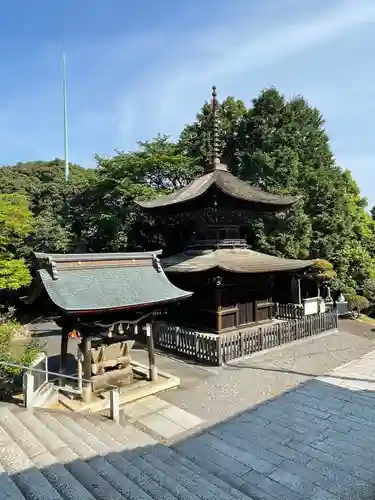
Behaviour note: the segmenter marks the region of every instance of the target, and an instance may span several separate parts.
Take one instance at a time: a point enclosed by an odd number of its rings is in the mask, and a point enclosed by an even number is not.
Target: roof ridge
[[[122,260],[145,259],[154,259],[162,253],[162,249],[150,252],[122,252],[104,253],[106,252],[98,253],[72,254],[58,254],[39,252],[34,252],[35,257],[39,260],[45,260],[56,263],[69,262],[81,262],[104,261]]]

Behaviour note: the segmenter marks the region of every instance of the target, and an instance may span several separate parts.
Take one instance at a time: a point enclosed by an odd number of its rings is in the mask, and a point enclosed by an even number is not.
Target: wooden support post
[[[154,342],[152,332],[152,324],[147,322],[146,327],[146,334],[148,350],[149,364],[149,377],[150,381],[156,381],[157,379],[157,371],[155,361],[155,355]]]
[[[68,347],[69,333],[69,327],[64,323],[63,322],[62,328],[61,343],[60,356],[60,360],[59,373],[63,375],[66,374],[67,364]],[[66,384],[66,380],[61,377],[59,379],[59,386],[67,385]]]
[[[91,337],[85,336],[83,339],[83,372],[84,378],[82,395],[84,402],[90,402],[92,395],[91,372]]]
[[[216,306],[216,331],[217,333],[221,333],[222,329],[222,291],[220,288],[216,288],[215,298]]]
[[[77,380],[78,385],[78,389],[82,397],[83,389],[83,385],[82,381],[83,375],[83,354],[82,352],[81,345],[78,345],[77,354],[77,374],[78,382]]]

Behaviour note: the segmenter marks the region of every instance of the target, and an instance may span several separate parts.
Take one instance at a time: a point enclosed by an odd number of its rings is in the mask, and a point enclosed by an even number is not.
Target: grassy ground
[[[367,324],[374,325],[375,327],[375,318],[372,318],[364,314],[361,314],[359,320]]]

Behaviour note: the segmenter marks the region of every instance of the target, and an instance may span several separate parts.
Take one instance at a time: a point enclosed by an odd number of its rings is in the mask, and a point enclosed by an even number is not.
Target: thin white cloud
[[[353,143],[350,160],[339,142],[353,141],[353,127],[359,134],[375,136],[375,129],[361,123],[359,127],[350,123],[350,113],[358,117],[361,108],[361,118],[371,120],[375,102],[371,97],[371,78],[366,81],[366,92],[362,85],[366,69],[370,72],[369,53],[365,57],[364,71],[360,63],[354,70],[352,61],[341,61],[340,68],[349,65],[350,78],[345,77],[345,70],[338,76],[326,70],[331,61],[325,54],[334,54],[333,46],[342,53],[368,29],[367,24],[375,21],[375,1],[313,0],[268,0],[264,2],[251,2],[247,0],[233,0],[227,5],[218,5],[216,16],[206,16],[199,26],[172,24],[164,31],[156,26],[154,33],[120,34],[105,38],[72,40],[65,48],[68,65],[68,102],[71,160],[83,163],[97,153],[111,154],[115,148],[124,149],[133,148],[137,140],[147,139],[158,132],[176,135],[185,123],[193,119],[203,100],[210,98],[210,85],[217,84],[220,98],[229,94],[245,100],[255,96],[262,87],[273,84],[287,93],[302,93],[328,117],[329,132],[335,140],[334,149],[344,166],[358,165],[361,182],[371,162],[355,156],[368,154],[357,137],[357,146]],[[62,47],[50,43],[39,56],[38,65],[40,72],[39,80],[31,81],[32,73],[25,83],[25,93],[3,96],[0,108],[0,147],[14,158],[25,160],[40,157],[52,158],[63,154],[60,57]],[[316,72],[309,60],[312,55],[315,59]],[[342,40],[346,48],[339,48]],[[352,57],[357,57],[358,51],[354,51]]]
[[[375,19],[375,2],[370,1],[364,2],[349,1],[341,2],[333,9],[323,9],[314,17],[310,16],[302,20],[294,21],[298,17],[303,17],[303,3],[299,1],[300,9],[290,13],[291,20],[280,27],[277,18],[265,24],[262,35],[254,28],[251,10],[248,11],[247,18],[242,17],[235,22],[227,22],[225,26],[211,26],[201,34],[194,33],[191,38],[185,34],[174,42],[178,45],[178,56],[163,61],[162,53],[159,72],[150,72],[144,84],[138,87],[124,98],[124,103],[131,103],[131,107],[120,103],[120,109],[128,110],[119,126],[120,133],[127,144],[141,128],[147,119],[151,121],[151,125],[146,127],[146,133],[151,129],[155,131],[167,131],[177,123],[192,118],[191,110],[197,110],[203,99],[209,96],[209,88],[215,82],[221,88],[228,88],[238,80],[256,70],[260,71],[293,55],[321,46],[323,51],[325,45],[364,23],[373,23]],[[144,98],[151,93],[154,101],[145,106]],[[253,30],[258,32],[256,37],[252,36]],[[152,80],[151,91],[147,88]],[[130,135],[124,137],[124,132]]]

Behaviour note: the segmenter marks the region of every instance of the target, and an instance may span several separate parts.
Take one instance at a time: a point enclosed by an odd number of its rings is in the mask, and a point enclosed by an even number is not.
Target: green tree
[[[70,172],[69,181],[65,183],[63,165],[63,161],[58,159],[49,162],[39,161],[22,163],[12,166],[0,167],[0,193],[18,193],[27,195],[30,202],[30,208],[35,218],[34,228],[25,245],[18,245],[17,254],[28,258],[32,250],[56,252],[63,252],[72,251],[84,238],[81,233],[85,230],[81,212],[84,207],[83,195],[89,187],[95,183],[96,175],[95,169],[85,169],[77,165],[70,165]]]
[[[361,197],[359,188],[348,171],[343,171],[336,163],[325,127],[325,122],[318,109],[311,107],[301,95],[288,100],[275,88],[264,89],[254,100],[250,108],[246,109],[242,102],[229,98],[231,106],[236,108],[236,112],[229,114],[229,119],[223,116],[222,110],[228,100],[224,101],[218,112],[220,136],[222,143],[223,156],[232,172],[253,185],[274,193],[298,196],[300,201],[288,213],[253,218],[248,231],[250,244],[257,250],[291,258],[317,257],[327,259],[334,264],[340,280],[349,288],[358,289],[365,278],[373,276],[374,234],[374,223],[366,210],[366,200]],[[202,164],[207,154],[210,120],[209,106],[206,102],[194,123],[184,128],[179,141],[185,145],[186,150]]]
[[[218,120],[218,134],[222,160],[229,165],[230,170],[235,174],[237,173],[237,164],[235,156],[236,152],[236,136],[241,120],[247,111],[244,102],[228,96],[225,100],[218,104],[217,114]],[[181,132],[177,146],[178,149],[183,151],[188,156],[195,159],[197,163],[202,169],[209,159],[211,148],[211,132],[212,128],[211,111],[211,104],[207,101],[198,113],[195,122],[186,126]]]
[[[16,290],[30,283],[31,277],[23,259],[15,258],[15,254],[17,250],[17,246],[23,243],[23,242],[30,232],[32,227],[32,215],[28,207],[28,202],[26,197],[22,195],[10,194],[8,195],[0,194],[0,290]]]
[[[181,146],[172,142],[169,137],[160,135],[152,140],[138,143],[139,151],[133,152],[118,151],[114,157],[96,157],[98,164],[97,171],[99,181],[90,193],[85,194],[86,201],[91,199],[87,225],[90,230],[91,247],[104,249],[108,251],[116,251],[130,249],[157,248],[165,246],[166,233],[172,232],[165,220],[155,220],[144,214],[140,214],[134,203],[134,199],[152,197],[161,192],[165,192],[182,187],[191,181],[201,170],[196,160],[187,155]]]

